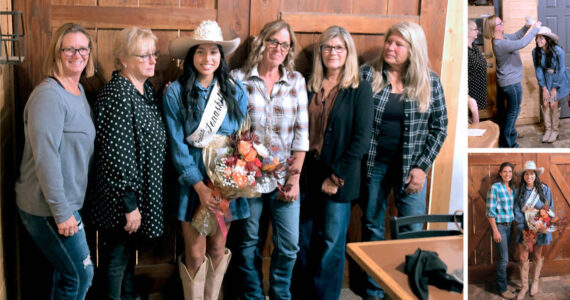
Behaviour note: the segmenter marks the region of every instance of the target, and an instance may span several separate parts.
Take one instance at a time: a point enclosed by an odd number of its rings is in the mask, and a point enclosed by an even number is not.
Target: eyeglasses
[[[149,61],[151,56],[153,57],[155,61],[157,60],[160,54],[160,52],[159,51],[155,51],[155,52],[142,55],[132,55],[134,56],[138,58],[139,58],[140,61],[145,62]]]
[[[82,56],[86,56],[89,55],[91,49],[90,47],[86,48],[77,48],[70,47],[66,48],[63,48],[59,50],[64,53],[64,55],[70,57],[74,56],[77,52]]]
[[[503,25],[503,24],[502,20],[501,22],[496,24],[496,26]]]
[[[321,51],[325,53],[331,53],[334,49],[335,53],[342,53],[347,49],[343,46],[337,45],[338,46],[325,45],[321,45]]]
[[[279,46],[280,46],[282,51],[284,51],[284,52],[289,50],[291,46],[289,43],[285,42],[280,42],[274,39],[267,39],[266,42],[267,42],[266,46],[271,49],[275,49]]]

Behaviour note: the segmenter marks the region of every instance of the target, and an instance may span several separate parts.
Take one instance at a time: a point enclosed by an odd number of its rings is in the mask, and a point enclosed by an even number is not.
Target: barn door
[[[538,19],[542,21],[543,25],[547,26],[552,29],[552,31],[558,35],[560,39],[558,43],[565,50],[565,61],[566,67],[570,72],[570,5],[567,1],[557,0],[539,0],[538,5]],[[561,118],[566,118],[570,117],[570,108],[566,101],[561,101],[562,106]]]
[[[545,171],[539,178],[552,190],[554,206],[557,215],[570,217],[570,185],[568,181],[570,174],[570,154],[526,153],[501,153],[487,154],[473,153],[469,154],[468,169],[468,205],[469,223],[467,228],[468,232],[468,250],[469,282],[489,281],[494,279],[496,255],[489,224],[485,215],[486,194],[495,177],[502,162],[508,161],[514,164],[517,171],[526,160],[534,160],[539,167],[544,167]],[[543,272],[544,276],[551,276],[565,274],[570,267],[570,254],[564,250],[570,242],[569,234],[561,234],[554,232],[552,244],[543,248],[543,254],[545,261]],[[517,267],[518,259],[514,236],[509,250],[509,274],[518,274]],[[515,183],[520,183],[520,176],[514,176]]]

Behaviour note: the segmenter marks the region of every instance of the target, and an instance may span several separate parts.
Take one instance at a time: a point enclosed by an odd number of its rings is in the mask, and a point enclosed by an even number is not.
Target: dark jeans
[[[394,190],[395,203],[398,210],[398,216],[406,216],[421,215],[426,213],[426,202],[427,178],[422,190],[418,193],[412,194],[406,194],[400,191],[402,187],[401,174],[401,161],[389,164],[378,162],[375,163],[370,181],[366,186],[366,204],[364,209],[363,224],[363,241],[377,241],[385,239],[385,222],[386,206],[389,194],[392,189]],[[366,295],[371,296],[384,297],[384,291],[371,277],[367,275]],[[401,231],[421,230],[424,225],[420,223],[407,225],[401,228]]]
[[[300,249],[294,275],[294,292],[296,298],[305,299],[339,299],[341,289],[344,276],[346,239],[348,225],[350,220],[351,202],[338,202],[328,199],[321,193],[315,193],[311,195],[302,192],[301,199],[301,212],[299,245]]]
[[[518,144],[516,143],[517,135],[515,127],[516,121],[521,111],[522,93],[522,87],[521,83],[515,84],[503,87],[497,87],[497,103],[499,122],[498,122],[501,130],[499,144],[500,142],[500,147],[517,148]]]
[[[507,289],[507,266],[509,258],[508,254],[509,243],[512,231],[512,227],[511,224],[497,224],[497,228],[501,236],[501,243],[494,243],[495,247],[497,248],[497,252],[496,279],[497,288],[499,293],[504,293]]]
[[[134,277],[136,245],[134,238],[125,231],[100,232],[100,246],[101,244],[100,255],[100,264],[98,274],[105,278],[98,278],[98,282],[101,282],[103,287],[103,295],[104,299],[123,300],[137,299],[137,293],[136,293],[133,279]]]
[[[54,269],[52,286],[50,299],[59,300],[83,300],[91,284],[94,272],[94,268],[91,259],[86,239],[84,227],[78,212],[73,213],[78,223],[78,232],[72,236],[68,237],[59,235],[56,223],[53,217],[46,217],[31,215],[23,211],[19,210],[22,222],[36,244],[40,249]]]

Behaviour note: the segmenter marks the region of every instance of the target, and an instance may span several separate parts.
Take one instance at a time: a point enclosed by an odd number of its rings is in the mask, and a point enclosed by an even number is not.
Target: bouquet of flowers
[[[537,235],[543,233],[550,233],[556,231],[562,232],[565,228],[568,222],[562,217],[555,216],[554,212],[550,209],[547,204],[540,209],[536,209],[532,208],[524,210],[525,218],[528,228],[523,231],[523,237],[524,243],[527,249],[532,253],[533,244],[535,244]]]
[[[294,158],[289,157],[284,159],[277,156],[275,152],[258,142],[257,136],[248,130],[236,135],[228,136],[216,135],[212,140],[209,145],[203,148],[203,156],[205,168],[210,181],[210,186],[214,191],[214,195],[220,202],[219,209],[214,215],[204,207],[199,207],[193,219],[192,224],[202,235],[211,235],[216,232],[217,222],[225,237],[227,233],[225,222],[231,221],[231,214],[229,209],[229,201],[239,197],[251,198],[260,196],[264,191],[260,183],[276,178],[282,178],[300,172],[290,168]],[[288,185],[278,185],[281,191],[286,190]]]

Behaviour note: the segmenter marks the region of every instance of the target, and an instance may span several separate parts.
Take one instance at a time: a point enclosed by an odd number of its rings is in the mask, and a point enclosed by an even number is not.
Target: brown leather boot
[[[544,260],[544,258],[541,258],[534,262],[534,267],[532,284],[530,290],[530,295],[531,297],[537,294],[539,290],[539,279]]]
[[[558,136],[560,120],[560,114],[561,108],[559,107],[555,109],[551,109],[552,113],[552,118],[551,116],[552,122],[552,132],[549,138],[549,143],[552,143],[556,141]]]
[[[529,263],[528,259],[526,262],[519,264],[519,268],[521,281],[521,289],[517,295],[517,300],[521,300],[525,298],[525,294],[527,293],[529,288],[528,283]]]
[[[516,295],[512,292],[508,290],[507,290],[500,295],[505,299],[514,299]]]
[[[190,274],[184,262],[182,254],[178,259],[178,263],[181,281],[183,286],[184,298],[186,300],[204,300],[204,289],[206,277],[208,261],[207,256],[202,264],[201,264],[193,278]]]
[[[549,142],[552,131],[551,111],[550,107],[548,105],[545,109],[544,106],[541,106],[543,111],[544,122],[545,128],[545,132],[543,137],[542,142],[545,143]]]

